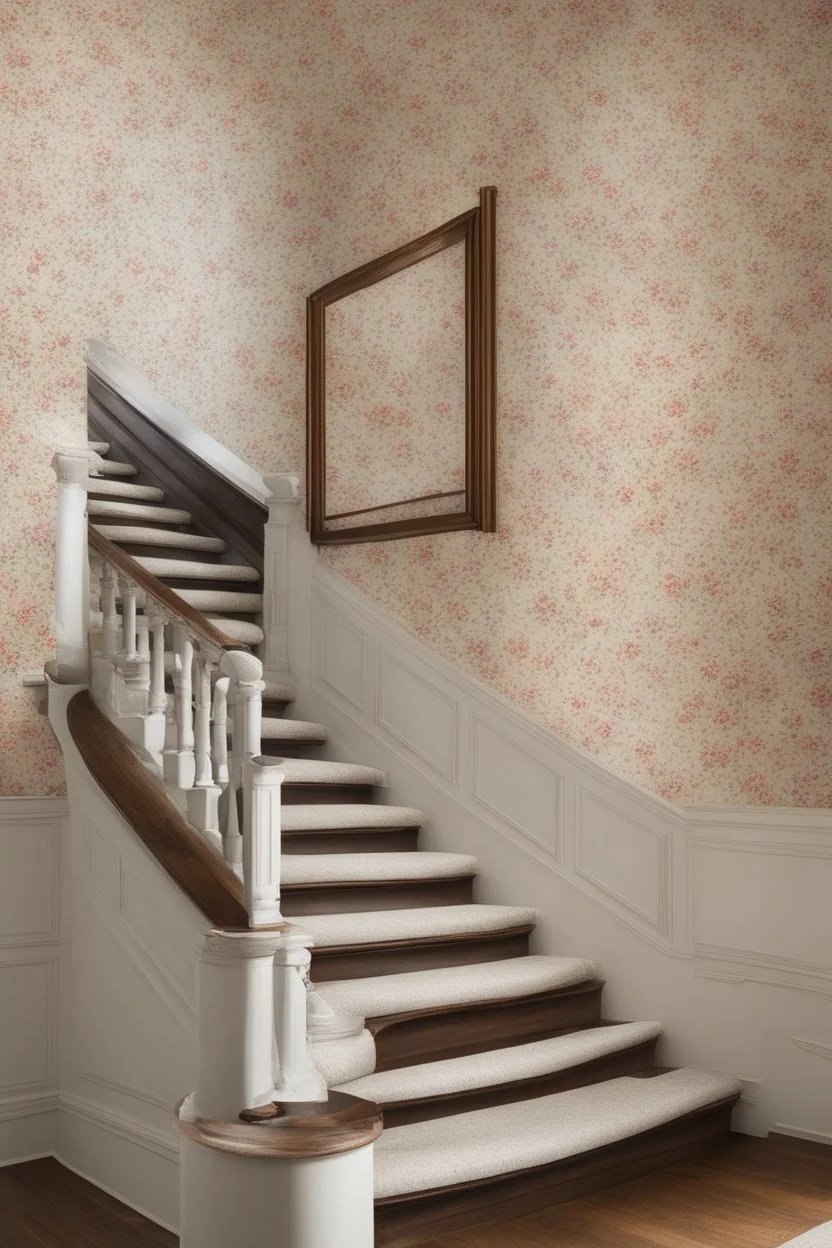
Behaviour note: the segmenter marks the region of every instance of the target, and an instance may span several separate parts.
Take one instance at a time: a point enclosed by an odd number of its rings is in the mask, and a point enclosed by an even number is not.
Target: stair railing
[[[97,709],[150,758],[181,802],[189,824],[233,872],[226,886],[231,894],[241,887],[248,927],[216,928],[204,936],[198,960],[200,1069],[192,1109],[201,1118],[231,1117],[276,1101],[313,1101],[327,1099],[326,1085],[310,1058],[307,1041],[307,995],[311,938],[283,921],[280,909],[281,760],[260,757],[263,680],[260,659],[241,648],[122,549],[87,525],[85,512],[88,463],[85,451],[56,454],[53,463],[58,479],[57,602],[58,661],[47,670],[60,683],[88,684]],[[184,841],[177,850],[178,868],[189,849]],[[165,687],[170,673],[174,692]]]

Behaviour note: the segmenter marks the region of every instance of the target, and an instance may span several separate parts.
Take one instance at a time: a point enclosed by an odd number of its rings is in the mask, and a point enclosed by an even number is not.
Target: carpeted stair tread
[[[280,768],[284,774],[284,782],[302,784],[373,785],[386,785],[386,774],[378,769],[358,764],[335,762],[325,760],[293,759],[284,759]]]
[[[262,595],[257,593],[183,587],[177,591],[178,595],[191,606],[204,613],[211,612],[257,614],[262,611]]]
[[[829,1221],[804,1233],[782,1245],[782,1248],[832,1248],[832,1221]]]
[[[535,925],[538,913],[531,908],[480,904],[455,905],[331,914],[303,915],[303,928],[312,934],[316,949],[400,941],[425,940],[505,931]]]
[[[115,478],[104,478],[90,477],[88,487],[88,494],[96,496],[114,497],[136,501],[153,502],[163,502],[165,496],[163,490],[157,487],[137,484]]]
[[[310,1055],[330,1088],[358,1078],[373,1071],[376,1063],[376,1052],[374,1040],[370,1032],[365,1029],[357,1035],[337,1039],[316,1041],[312,1038],[310,1046]]]
[[[180,524],[184,525],[191,523],[191,516],[189,512],[179,509],[146,504],[131,503],[114,500],[89,498],[87,506],[88,514],[94,516],[152,521],[157,523]]]
[[[335,1012],[369,1018],[407,1012],[496,1000],[509,1000],[577,985],[594,978],[596,968],[592,961],[578,958],[531,955],[483,963],[315,984],[318,992]]]
[[[284,807],[281,812],[282,829],[286,831],[303,831],[341,829],[392,829],[421,827],[425,821],[425,813],[415,808],[358,803],[322,804],[301,804]]]
[[[90,466],[91,474],[118,477],[128,477],[137,475],[138,469],[132,464],[114,461],[95,456]]]
[[[97,441],[88,441],[88,449],[98,455],[105,456],[109,453],[110,446],[109,442]]]
[[[402,1101],[446,1095],[540,1077],[577,1066],[657,1038],[662,1032],[661,1024],[654,1022],[635,1022],[590,1028],[560,1036],[476,1054],[372,1073],[340,1085],[338,1090],[384,1105]]]
[[[295,699],[296,693],[294,687],[284,682],[265,680],[262,695],[263,702],[275,701],[280,702],[291,702]]]
[[[210,623],[232,641],[248,645],[257,645],[264,640],[263,630],[255,624],[230,617],[205,616]]]
[[[423,1191],[430,1191],[522,1170],[573,1157],[644,1132],[737,1094],[742,1089],[737,1079],[728,1075],[686,1068],[645,1080],[628,1076],[519,1103],[478,1110],[386,1130],[374,1148],[375,1199]]]
[[[261,724],[261,740],[265,741],[319,744],[325,742],[328,738],[327,730],[323,725],[309,721],[271,717],[263,717]]]
[[[212,563],[151,556],[137,556],[136,561],[149,572],[160,578],[255,582],[259,581],[260,575],[257,569],[247,565]]]
[[[477,874],[477,858],[468,855],[434,852],[383,852],[307,855],[289,855],[283,858],[281,869],[282,884],[346,883],[364,881],[406,881],[443,879]]]
[[[223,553],[227,547],[225,541],[216,537],[170,530],[138,526],[95,524],[94,528],[105,537],[119,544],[135,544],[159,547],[184,549],[215,553]]]

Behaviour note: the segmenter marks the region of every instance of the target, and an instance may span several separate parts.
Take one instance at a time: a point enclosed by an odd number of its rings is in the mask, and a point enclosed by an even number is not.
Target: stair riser
[[[385,1128],[397,1126],[505,1104],[518,1102],[641,1072],[653,1064],[654,1053],[658,1038],[568,1069],[532,1079],[430,1099],[383,1105]]]
[[[524,1215],[629,1181],[651,1172],[710,1152],[730,1131],[731,1114],[736,1097],[628,1139],[545,1166],[446,1190],[441,1194],[394,1198],[375,1203],[375,1248],[414,1248],[432,1238],[487,1223],[491,1224]]]
[[[192,561],[215,563],[220,552],[188,549],[164,545],[154,545],[128,542],[120,543],[130,556],[138,557],[142,556],[168,558],[180,555]],[[147,524],[143,523],[134,527],[148,528],[167,529],[173,526]],[[123,522],[113,519],[112,523],[124,526]],[[108,524],[112,521],[101,519],[101,524]],[[175,525],[177,531],[187,531]]]
[[[443,880],[418,880],[403,882],[380,881],[371,883],[318,886],[300,886],[284,885],[281,894],[281,910],[286,917],[320,914],[351,913],[367,911],[392,910],[473,903],[473,875]]]
[[[264,717],[281,718],[283,717],[287,708],[291,703],[287,701],[272,700],[264,700],[262,704],[262,713]]]
[[[328,784],[306,784],[293,782],[282,784],[282,804],[344,804],[348,803],[371,804],[373,800],[374,786],[370,785]]]
[[[443,967],[476,964],[526,956],[528,952],[529,931],[516,934],[489,934],[483,937],[449,940],[423,941],[393,946],[354,946],[348,949],[312,948],[312,979],[317,982],[333,981],[435,969]]]
[[[261,755],[266,755],[271,757],[298,758],[304,758],[317,759],[325,742],[305,741],[289,741],[263,740],[261,744]]]
[[[418,847],[419,828],[405,829],[361,830],[362,829],[282,832],[281,849],[284,854],[307,854],[415,852]]]
[[[106,515],[99,513],[90,516],[90,520],[93,525],[99,525],[167,530],[187,532],[193,532],[194,528],[183,522],[169,521],[161,521],[140,516]],[[135,553],[139,548],[130,544],[130,553]],[[154,548],[157,554],[159,549]]]
[[[539,1040],[598,1025],[603,984],[595,981],[570,988],[523,998],[496,1001],[467,1006],[395,1015],[367,1020],[367,1027],[376,1038],[376,1070],[383,1071],[430,1061],[490,1051],[505,1046]]]
[[[186,578],[163,575],[158,578],[165,584],[176,591],[185,590],[201,590],[213,592],[241,592],[262,593],[262,587],[260,581],[222,580],[215,580],[208,578]]]

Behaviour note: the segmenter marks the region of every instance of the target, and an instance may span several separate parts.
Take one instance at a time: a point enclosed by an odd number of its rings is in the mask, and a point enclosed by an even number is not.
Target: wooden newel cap
[[[241,1156],[281,1159],[298,1159],[331,1156],[356,1150],[374,1142],[382,1132],[382,1111],[376,1104],[340,1092],[330,1091],[327,1102],[316,1103],[282,1103],[244,1111],[247,1120],[233,1122],[200,1118],[190,1111],[192,1096],[184,1098],[174,1110],[175,1126],[180,1135],[201,1145]]]

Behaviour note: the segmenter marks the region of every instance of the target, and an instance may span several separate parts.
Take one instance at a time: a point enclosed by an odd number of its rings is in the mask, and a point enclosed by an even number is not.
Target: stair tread
[[[358,1034],[334,1039],[316,1040],[311,1036],[310,1053],[318,1069],[325,1079],[328,1088],[332,1088],[371,1073],[376,1066],[376,1051],[374,1038],[368,1030],[363,1029]]]
[[[158,487],[136,484],[116,478],[102,478],[90,477],[87,490],[90,495],[114,497],[151,502],[161,502],[165,499],[164,491]]]
[[[274,701],[287,702],[292,702],[295,698],[295,691],[294,687],[285,682],[277,681],[265,680],[262,696],[264,702]]]
[[[385,785],[386,777],[384,772],[375,768],[358,764],[335,762],[327,760],[285,759],[281,768],[284,773],[284,782],[288,783],[378,785]]]
[[[256,569],[247,565],[225,564],[220,563],[216,564],[182,559],[146,556],[137,556],[136,561],[149,572],[160,578],[179,579],[190,579],[253,582],[259,581],[260,575]]]
[[[230,640],[244,644],[256,645],[263,641],[264,637],[263,630],[258,626],[247,621],[226,617],[206,616],[207,620],[217,629],[225,634]]]
[[[261,725],[261,741],[323,743],[328,739],[327,729],[322,725],[314,722],[292,719],[272,717],[263,717]]]
[[[301,921],[304,929],[313,936],[315,948],[366,945],[395,941],[428,940],[498,932],[535,925],[538,915],[532,908],[472,903],[455,905],[330,914],[304,915]]]
[[[262,611],[262,595],[257,593],[238,591],[207,589],[183,587],[177,590],[178,595],[191,606],[203,612],[222,612],[257,614]]]
[[[105,456],[108,454],[110,447],[110,443],[102,441],[89,441],[87,445],[89,450],[92,451],[101,456]]]
[[[658,1037],[663,1030],[659,1022],[634,1022],[597,1027],[496,1050],[367,1074],[339,1085],[338,1090],[384,1105],[409,1100],[453,1094],[552,1074],[630,1048]]]
[[[110,476],[127,477],[137,475],[138,469],[132,464],[105,459],[100,456],[94,456],[90,465],[91,474]]]
[[[155,521],[159,523],[181,524],[185,525],[191,522],[191,514],[184,510],[153,505],[89,498],[87,508],[89,516],[114,517],[130,519]]]
[[[158,547],[188,549],[222,554],[227,548],[224,540],[211,536],[138,526],[94,524],[94,528],[105,537],[120,544],[138,544]],[[91,507],[92,499],[88,503],[88,511]]]
[[[425,820],[424,812],[414,808],[387,805],[336,803],[322,804],[301,804],[284,807],[281,812],[282,831],[292,831],[405,828],[421,827]]]
[[[529,955],[491,962],[338,981],[326,981],[316,984],[318,991],[335,1012],[369,1018],[443,1007],[469,1005],[494,1000],[510,1000],[576,985],[594,979],[596,967],[589,959],[536,955]]]
[[[544,1165],[627,1139],[737,1094],[741,1089],[740,1082],[730,1075],[685,1068],[645,1080],[629,1076],[521,1102],[386,1129],[374,1148],[375,1199],[434,1190]]]
[[[300,855],[288,855],[282,860],[281,871],[282,885],[392,881],[408,881],[442,879],[477,874],[477,858],[467,855],[435,852],[372,853]]]

